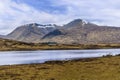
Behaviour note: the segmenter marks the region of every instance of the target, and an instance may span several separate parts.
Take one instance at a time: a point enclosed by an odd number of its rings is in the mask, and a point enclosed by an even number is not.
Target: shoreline
[[[111,44],[113,43],[106,44],[102,43],[96,44],[98,43],[94,44],[65,44],[53,43],[55,44],[51,43],[28,43],[17,41],[5,39],[0,39],[0,43],[1,41],[0,46],[0,51],[21,51],[25,50],[23,51],[34,50],[71,50],[71,49],[75,50],[88,49],[103,49],[116,48],[120,48],[120,43],[116,44],[117,43]]]
[[[4,49],[0,49],[0,51],[32,51],[45,50],[83,50],[96,49],[119,49],[120,47],[99,47],[101,48],[97,47],[93,47],[89,48],[91,47],[87,48],[76,47],[78,48],[75,47],[75,49],[73,45],[73,48],[61,48],[63,47],[57,48],[52,47],[46,48],[10,48]]]
[[[51,64],[59,64],[71,62],[86,62],[93,61],[104,58],[107,58],[120,56],[120,54],[114,56],[112,55],[107,54],[109,55],[104,55],[100,57],[97,57],[85,58],[72,59],[64,60],[58,60],[46,61],[42,63],[34,63],[24,64],[20,64],[6,65],[0,65],[0,67],[3,66],[20,66],[24,65],[22,66],[27,65],[38,65]]]
[[[78,59],[80,58],[76,59],[64,60],[58,60],[46,61],[42,63],[35,63],[21,64],[16,64],[8,65],[10,64],[6,65],[0,65],[0,67],[3,66],[20,66],[24,65],[22,66],[27,65],[38,65],[51,64],[59,64],[71,62],[82,62],[89,61],[96,60],[100,58],[104,58],[104,56],[102,57],[95,57],[91,58],[93,57],[89,58],[82,58]],[[113,57],[114,57],[114,56],[113,55]]]
[[[80,59],[76,60],[62,61],[52,61],[41,64],[32,64],[16,65],[4,66],[0,66],[0,79],[5,80],[10,80],[8,79],[15,80],[47,80],[79,80],[110,80],[114,80],[116,76],[116,80],[118,80],[120,79],[119,74],[120,76],[119,69],[120,71],[119,65],[120,67],[120,56],[105,56],[107,57],[98,58]],[[116,75],[117,74],[119,75]]]

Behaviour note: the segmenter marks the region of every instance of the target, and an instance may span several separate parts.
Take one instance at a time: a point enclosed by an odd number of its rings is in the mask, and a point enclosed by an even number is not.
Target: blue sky
[[[37,23],[46,24],[50,23],[62,25],[65,24],[74,19],[80,18],[88,21],[94,23],[101,25],[107,25],[120,26],[120,0],[0,0],[0,34],[7,34],[9,33],[17,27],[21,25],[35,22]]]

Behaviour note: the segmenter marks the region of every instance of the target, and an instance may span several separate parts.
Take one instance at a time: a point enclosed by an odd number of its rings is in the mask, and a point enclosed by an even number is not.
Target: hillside
[[[54,31],[47,34],[47,36],[45,36],[44,40],[49,41],[61,43],[76,44],[101,44],[99,43],[107,44],[116,43],[120,43],[120,28],[116,27],[106,26],[99,26],[95,24],[91,23],[87,22],[89,23],[87,23],[80,19],[76,19],[78,20],[75,20],[65,25],[61,28],[60,28],[57,30],[60,34],[55,36],[54,35],[55,33],[53,32],[57,32],[54,30]]]
[[[101,26],[88,22],[85,21],[81,19],[77,19],[75,20],[74,20],[63,26],[58,26],[54,24],[54,25],[51,24],[47,25],[43,25],[35,23],[24,25],[17,28],[12,32],[10,34],[6,35],[7,38],[19,41],[26,42],[38,43],[49,42],[55,42],[61,44],[116,44],[120,43],[120,29],[119,27],[105,26]]]
[[[33,42],[38,41],[36,42],[40,41],[41,38],[48,33],[54,30],[55,26],[54,28],[54,25],[49,25],[51,24],[47,25],[43,25],[35,23],[33,23],[29,24],[23,25],[15,29],[15,30],[6,36],[10,39],[26,42]]]
[[[32,44],[34,47],[34,44],[30,43],[26,43],[12,40],[4,39],[0,39],[0,51],[13,50],[24,50],[31,49]]]

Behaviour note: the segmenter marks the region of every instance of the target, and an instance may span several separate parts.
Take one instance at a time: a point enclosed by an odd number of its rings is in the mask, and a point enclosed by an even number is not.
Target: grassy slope
[[[74,61],[70,61],[64,62],[66,61],[60,62],[51,62],[43,64],[39,64],[23,65],[5,66],[0,66],[0,79],[3,80],[120,80],[120,56],[116,56],[114,57],[108,57],[93,59],[86,59]]]
[[[100,44],[94,45],[88,44],[90,45],[68,45],[60,44],[54,45],[40,44],[31,43],[27,43],[16,41],[4,39],[0,39],[0,51],[13,50],[39,50],[50,49],[48,50],[55,49],[90,49],[94,48],[92,49],[99,48],[120,48],[120,44]]]

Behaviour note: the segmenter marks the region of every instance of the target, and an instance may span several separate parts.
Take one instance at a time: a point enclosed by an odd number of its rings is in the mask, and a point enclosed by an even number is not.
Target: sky
[[[65,24],[75,19],[82,19],[96,24],[103,25],[118,26],[119,28],[120,24],[120,0],[0,0],[0,34],[5,35],[9,33],[16,28],[21,25],[32,23],[49,24],[49,23],[61,25]]]

